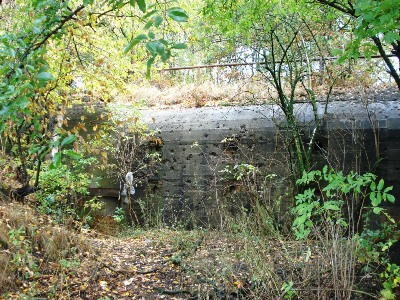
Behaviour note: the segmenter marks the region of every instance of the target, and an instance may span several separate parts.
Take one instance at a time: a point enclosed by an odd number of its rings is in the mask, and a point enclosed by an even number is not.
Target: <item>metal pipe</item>
[[[170,71],[181,70],[198,69],[205,68],[224,67],[228,67],[243,66],[260,64],[261,65],[266,63],[264,62],[249,62],[245,63],[226,63],[218,64],[202,65],[192,66],[174,67],[163,69],[159,71]],[[324,58],[313,58],[309,60],[312,61],[320,61],[321,59],[326,60],[336,60],[339,58],[337,57],[328,57]],[[380,55],[372,55],[371,57],[367,57],[373,59],[382,58]],[[368,58],[364,56],[361,56],[357,58],[360,59],[366,59]],[[391,54],[388,55],[388,57],[394,57],[397,55]]]

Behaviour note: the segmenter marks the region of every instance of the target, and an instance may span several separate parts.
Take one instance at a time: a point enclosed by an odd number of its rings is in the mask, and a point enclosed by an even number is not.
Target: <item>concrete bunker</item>
[[[140,110],[141,118],[153,129],[159,130],[159,136],[163,143],[159,150],[162,157],[157,176],[150,178],[146,185],[136,187],[136,200],[149,195],[161,207],[163,219],[166,223],[182,222],[200,225],[218,223],[217,212],[216,190],[221,198],[227,191],[220,172],[229,163],[253,163],[282,179],[273,187],[272,196],[288,193],[285,181],[285,149],[279,136],[285,132],[285,121],[279,107],[275,105],[262,106],[230,107],[175,108],[162,110]],[[376,101],[369,103],[367,112],[364,102],[359,99],[336,99],[328,104],[328,114],[324,117],[323,124],[314,152],[315,156],[315,167],[320,167],[328,162],[345,171],[354,170],[364,172],[373,169],[378,176],[384,178],[387,185],[394,185],[393,194],[400,199],[400,97],[398,91],[375,96]],[[119,187],[111,180],[102,179],[99,187],[91,189],[92,195],[100,195],[113,206],[119,195]],[[297,117],[303,128],[304,135],[308,135],[313,128],[311,107],[306,103],[297,103],[296,107]],[[400,206],[396,204],[387,207],[396,218],[400,220]],[[94,117],[104,108],[99,107],[86,119],[94,124],[101,122]],[[69,116],[72,121],[84,113],[82,109],[74,108]],[[322,117],[326,105],[320,102],[318,109]],[[382,160],[375,166],[377,150]],[[238,188],[230,186],[228,191]],[[380,140],[376,144],[377,133]],[[125,109],[131,109],[128,104]]]

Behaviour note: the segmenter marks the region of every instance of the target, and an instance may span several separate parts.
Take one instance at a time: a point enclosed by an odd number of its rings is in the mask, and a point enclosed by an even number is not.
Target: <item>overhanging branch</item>
[[[21,63],[24,61],[31,51],[34,51],[38,49],[42,46],[55,34],[61,29],[63,28],[63,26],[82,10],[86,7],[83,5],[81,5],[78,7],[67,16],[63,19],[60,22],[54,29],[47,33],[41,41],[36,44],[31,44],[25,51],[21,59]]]

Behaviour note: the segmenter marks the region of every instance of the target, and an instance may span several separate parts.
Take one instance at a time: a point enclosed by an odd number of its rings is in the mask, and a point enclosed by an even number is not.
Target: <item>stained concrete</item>
[[[188,222],[204,225],[218,221],[218,211],[221,207],[220,200],[235,187],[227,187],[220,171],[228,164],[251,163],[270,173],[278,174],[272,195],[276,197],[280,194],[290,193],[288,181],[288,156],[281,136],[287,131],[281,109],[276,104],[263,106],[229,107],[177,108],[162,110],[141,110],[141,118],[153,129],[157,129],[163,142],[162,153],[163,163],[157,179],[154,184],[158,186],[157,197],[161,200],[164,219],[167,223]],[[374,96],[374,102],[367,105],[359,99],[346,100],[337,97],[326,106],[323,102],[318,103],[318,114],[323,120],[322,126],[317,138],[317,146],[314,150],[316,168],[328,163],[336,169],[366,171],[373,169],[377,175],[384,178],[387,185],[394,185],[393,193],[400,199],[400,98],[398,91],[387,94]],[[306,103],[298,103],[294,107],[306,141],[314,127],[312,107]],[[389,205],[391,211],[400,219],[400,205]],[[103,184],[103,188],[117,188],[110,180]],[[376,147],[379,147],[380,163],[376,165]],[[101,121],[89,117],[88,122],[95,124]],[[375,141],[375,136],[379,136],[379,145]],[[79,110],[75,110],[75,115],[80,116]]]
[[[207,223],[210,219],[210,211],[217,209],[213,189],[220,188],[223,183],[219,172],[228,164],[250,162],[281,176],[287,176],[287,170],[284,171],[286,151],[279,134],[285,131],[285,121],[278,106],[264,106],[176,109],[157,111],[143,111],[143,116],[156,121],[149,123],[152,128],[157,128],[164,142],[163,153],[164,163],[160,178],[163,188],[163,196],[166,206],[165,213],[173,221],[195,213],[200,222]],[[339,169],[366,171],[372,168],[375,161],[375,148],[374,137],[364,104],[358,101],[336,101],[329,104],[327,108],[328,114],[324,116],[322,130],[318,136],[319,149],[315,149],[316,163],[315,167],[328,163]],[[399,196],[400,175],[398,171],[400,159],[399,135],[400,105],[397,99],[370,104],[368,108],[373,115],[371,119],[375,120],[380,141],[379,147],[382,160],[375,172],[386,179],[386,183],[395,186],[394,193]],[[314,126],[311,106],[303,103],[296,105],[297,118],[301,123],[305,135],[308,135]],[[320,102],[318,109],[321,119],[326,106]],[[239,144],[238,149],[228,149],[236,145],[231,145],[227,138]],[[395,213],[400,215],[396,208]]]

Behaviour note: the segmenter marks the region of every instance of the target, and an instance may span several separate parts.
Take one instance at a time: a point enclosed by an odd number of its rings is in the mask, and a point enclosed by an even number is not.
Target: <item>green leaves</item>
[[[22,109],[22,110],[28,107],[28,106],[30,102],[26,96],[20,96],[22,97],[18,97],[15,102],[16,106],[18,109]]]
[[[379,191],[381,191],[383,189],[384,185],[384,181],[385,180],[381,179],[378,184],[377,189]]]
[[[72,143],[76,140],[76,136],[72,134],[71,134],[67,136],[61,141],[61,142],[60,146],[63,147]]]
[[[163,17],[159,14],[157,9],[154,9],[142,16],[143,20],[148,20],[144,27],[145,30],[149,30],[147,34],[141,34],[132,39],[125,47],[122,54],[127,54],[133,47],[146,40],[145,47],[151,57],[147,61],[146,77],[150,79],[150,73],[152,65],[153,65],[158,57],[160,58],[162,62],[166,62],[171,56],[171,49],[179,50],[188,48],[185,43],[179,43],[171,44],[162,38],[157,39],[156,31],[149,31],[154,26],[155,30],[159,28],[163,21]],[[189,19],[187,14],[181,7],[174,7],[167,10],[167,15],[176,22],[185,22]],[[136,0],[140,10],[144,13],[146,12],[146,5],[144,0]]]
[[[149,32],[147,35],[143,34],[139,35],[130,41],[126,46],[123,52],[123,55],[127,53],[136,45],[145,40],[149,40],[145,45],[145,47],[149,53],[151,57],[147,61],[146,65],[147,65],[146,77],[150,79],[150,72],[151,68],[154,63],[158,55],[162,62],[166,62],[171,56],[171,49],[185,49],[188,47],[183,43],[179,43],[171,45],[165,39],[160,39],[156,40],[156,36],[153,32]],[[158,20],[156,15],[154,19]]]
[[[63,155],[67,155],[69,157],[73,159],[77,159],[82,158],[80,154],[71,149],[64,149],[64,150],[54,153],[51,164],[50,165],[50,169],[54,169],[59,168],[62,164],[62,159]],[[72,134],[70,134],[62,139],[61,142],[57,139],[51,147],[60,150],[59,148],[63,149],[65,147],[71,144],[76,140],[76,136]]]
[[[47,71],[48,67],[49,68],[47,64],[46,65],[42,67],[39,71],[39,72],[36,76],[36,77],[38,80],[38,85],[39,87],[43,87],[48,83],[46,82],[51,81],[55,80],[55,79],[52,74]],[[35,71],[34,69],[33,73]]]
[[[161,24],[163,20],[163,18],[161,16],[157,15],[156,16],[155,15],[153,19],[154,25],[157,29]]]
[[[136,4],[137,3],[140,10],[144,13],[146,12],[146,5],[145,0],[136,0]]]
[[[62,156],[61,152],[58,152],[54,154],[53,157],[52,161],[49,167],[51,169],[55,169],[60,167],[61,166],[61,162]]]
[[[394,290],[394,289],[399,287],[400,279],[400,266],[393,264],[388,263],[386,267],[385,271],[380,274],[380,278],[383,280],[382,285],[384,289],[380,291],[380,293],[383,297],[383,298],[388,300],[395,299],[396,299],[396,294]]]
[[[48,72],[42,72],[38,74],[37,74],[36,78],[41,81],[45,81],[54,80],[54,78],[52,74]]]
[[[86,74],[99,71],[100,75],[98,81],[109,80],[107,84],[103,81],[99,93],[111,91],[107,86],[117,83],[121,77],[126,75],[125,66],[133,61],[141,61],[147,59],[147,76],[150,77],[150,69],[157,61],[164,62],[170,58],[172,51],[186,48],[184,44],[176,41],[166,41],[161,37],[170,36],[165,30],[171,30],[169,26],[173,20],[180,22],[187,20],[187,14],[183,9],[175,7],[171,8],[173,1],[151,3],[145,0],[107,0],[102,4],[92,0],[70,1],[45,0],[47,1],[33,0],[35,1],[21,1],[17,4],[18,10],[14,18],[7,16],[1,20],[0,47],[0,128],[2,134],[10,141],[13,153],[21,161],[26,158],[26,168],[33,173],[36,166],[41,166],[37,162],[46,159],[48,153],[53,149],[58,151],[54,156],[51,163],[52,168],[60,167],[64,159],[77,159],[80,155],[71,149],[67,149],[77,138],[73,135],[66,135],[62,128],[57,128],[57,132],[61,137],[57,142],[52,139],[54,133],[50,121],[69,101],[70,81],[79,76],[80,71],[85,70],[81,83],[86,83]],[[110,42],[120,44],[122,37],[126,39],[121,52],[128,54],[136,45],[141,45],[146,51],[138,51],[136,58],[124,57],[113,66],[113,56],[117,53]],[[119,15],[139,16],[139,18],[114,18],[111,37],[102,38],[111,27],[111,16],[114,15],[111,9]],[[103,53],[92,50],[106,44],[110,43]],[[97,27],[92,37],[91,32],[86,25]],[[64,53],[68,43],[72,51]],[[163,27],[165,18],[171,21]],[[109,77],[104,76],[106,66],[110,68],[106,71]],[[86,6],[95,5],[90,11]],[[22,146],[14,151],[18,143]],[[114,73],[118,73],[119,79],[115,78]],[[100,13],[107,10],[107,16]],[[79,87],[75,91],[81,91]]]
[[[382,202],[388,201],[392,203],[395,201],[395,197],[389,193],[393,188],[392,186],[386,187],[384,190],[384,180],[382,179],[376,184],[373,180],[370,185],[370,189],[371,191],[369,196],[371,203],[372,206],[375,207],[379,206]]]
[[[188,16],[187,14],[182,8],[178,7],[174,7],[167,10],[167,15],[172,19],[177,22],[185,22],[188,20]]]
[[[64,150],[63,153],[64,154],[73,159],[79,159],[83,156],[81,154],[74,151],[75,150],[68,149],[66,150]]]
[[[135,6],[135,4],[137,4],[140,10],[144,13],[146,12],[146,8],[147,9],[145,0],[130,0],[129,3],[131,6]],[[122,3],[124,2],[122,1],[121,1]]]
[[[323,209],[328,210],[336,211],[340,211],[341,209],[338,204],[337,201],[327,201],[329,202],[325,202],[323,206]]]
[[[350,207],[363,206],[368,195],[371,202],[372,207],[364,208],[371,210],[375,214],[384,214],[390,222],[394,222],[393,218],[380,206],[384,201],[394,202],[395,198],[389,193],[393,187],[385,187],[385,183],[383,179],[377,180],[375,175],[371,173],[360,175],[352,171],[345,177],[342,172],[335,172],[327,167],[323,167],[322,171],[317,170],[308,172],[304,172],[302,177],[297,182],[297,184],[306,184],[320,187],[317,193],[315,189],[307,189],[302,193],[295,196],[296,204],[293,210],[296,217],[293,223],[293,228],[297,238],[300,239],[306,238],[311,232],[311,226],[315,226],[321,230],[328,224],[335,224],[343,228],[350,226],[354,226],[359,221],[348,218],[345,215],[356,213],[348,208]],[[349,219],[354,223],[348,224]],[[362,215],[362,211],[358,212]]]
[[[400,11],[398,8],[400,3],[398,0],[364,0],[350,1],[347,3],[339,1],[328,1],[316,0],[321,5],[326,5],[334,9],[338,15],[337,20],[350,19],[347,26],[348,34],[352,35],[345,46],[345,50],[339,62],[343,62],[347,59],[357,59],[362,52],[367,59],[376,54],[384,55],[388,48],[392,50],[392,53],[396,53],[397,46],[400,41],[399,29]],[[384,56],[385,63],[388,67],[398,86],[400,89],[399,72],[395,70],[392,63]]]
[[[123,54],[125,54],[129,52],[133,47],[142,41],[147,39],[148,38],[147,35],[143,34],[141,34],[131,40],[126,46],[123,51]]]
[[[155,56],[151,57],[153,58],[148,59],[147,64],[146,78],[148,78],[149,80],[151,72],[149,71],[151,71],[151,67],[154,62],[155,58]]]
[[[184,43],[177,43],[179,44],[175,44],[171,46],[171,49],[187,49],[187,45]]]
[[[44,160],[46,155],[50,152],[50,148],[46,145],[39,145],[37,146],[32,146],[30,150],[29,148],[29,154],[31,155],[36,153],[39,158],[39,159],[43,161]]]
[[[162,40],[160,41],[154,41],[146,43],[146,48],[154,58],[155,57],[158,55],[160,56],[162,61],[164,62],[170,58],[171,53],[169,49],[164,46],[166,46]]]

